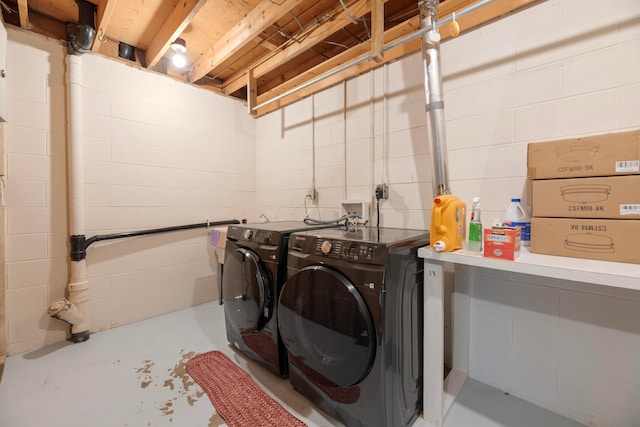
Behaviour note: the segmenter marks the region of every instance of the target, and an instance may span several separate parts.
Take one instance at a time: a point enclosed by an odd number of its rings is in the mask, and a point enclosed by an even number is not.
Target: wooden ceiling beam
[[[97,7],[97,27],[96,36],[93,43],[92,51],[96,52],[100,49],[101,45],[106,38],[107,29],[116,6],[118,0],[99,0]]]
[[[372,61],[366,61],[307,87],[284,98],[265,106],[256,112],[256,116],[261,116],[297,101],[311,94],[327,88],[347,79],[352,78],[379,66],[420,50],[422,45],[420,38],[416,38],[385,52],[383,61],[379,63]],[[350,49],[311,69],[269,91],[259,95],[257,101],[259,105],[334,69],[341,65],[352,61],[370,52],[372,42],[368,41]],[[480,25],[539,1],[540,0],[498,0],[475,12],[458,19],[462,31],[470,30]],[[420,19],[418,15],[384,32],[384,39],[388,44],[420,29]],[[458,9],[444,8],[449,3],[471,3],[467,0],[459,1],[449,0],[441,5],[439,16],[443,17],[462,7],[458,4]],[[450,37],[447,26],[439,28],[443,39]]]
[[[279,4],[268,0],[264,0],[252,10],[217,42],[207,51],[203,53],[200,57],[194,64],[192,71],[189,72],[189,81],[193,82],[198,80],[203,77],[212,70],[221,65],[243,46],[257,37],[266,29],[303,2],[302,0],[281,0]]]
[[[20,24],[21,28],[29,29],[29,22],[28,4],[27,0],[18,0],[17,5],[18,3],[18,8]]]
[[[150,68],[157,64],[169,48],[172,42],[179,37],[192,20],[200,10],[207,2],[207,0],[180,0],[175,6],[169,16],[164,22],[149,45],[146,52],[146,67]]]
[[[271,56],[253,67],[254,78],[258,78],[286,63],[317,44],[321,42],[328,37],[352,23],[351,19],[342,8],[331,20],[314,28],[307,35],[301,42],[292,44],[285,49]],[[246,85],[246,72],[243,71],[230,77],[226,82],[224,89],[226,93],[233,93],[242,87]],[[349,6],[349,14],[356,18],[360,18],[371,10],[370,0],[361,0]],[[385,3],[389,0],[375,0]]]
[[[303,84],[310,80],[327,73],[333,69],[370,53],[372,41],[368,40],[320,64],[292,79],[258,96],[257,102],[260,104]],[[317,91],[330,86],[344,79],[353,77],[379,65],[372,61],[367,61],[324,80],[260,109],[257,115],[262,115],[303,98]],[[414,32],[420,28],[420,18],[416,16],[385,31],[384,37],[389,43]],[[389,62],[391,57],[386,51],[384,62]]]

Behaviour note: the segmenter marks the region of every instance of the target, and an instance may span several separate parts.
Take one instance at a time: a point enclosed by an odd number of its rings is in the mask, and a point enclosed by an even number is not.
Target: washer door
[[[282,339],[294,363],[313,381],[329,387],[349,387],[357,384],[366,377],[374,360],[376,337],[374,323],[365,301],[356,288],[344,275],[327,267],[317,265],[303,268],[287,281],[281,292],[278,308],[278,322]]]
[[[248,334],[256,332],[262,329],[271,316],[272,306],[270,280],[267,272],[261,264],[260,258],[251,250],[244,248],[237,248],[225,258],[223,281],[224,308],[229,322],[233,328],[243,334]]]

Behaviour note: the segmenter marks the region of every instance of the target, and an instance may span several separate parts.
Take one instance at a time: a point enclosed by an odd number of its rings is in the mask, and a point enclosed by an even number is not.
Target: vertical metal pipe
[[[438,4],[439,0],[422,0],[418,2],[422,28],[431,28],[422,37],[422,50],[425,85],[425,109],[427,121],[427,133],[431,143],[431,154],[433,162],[432,176],[434,196],[445,194],[450,194],[449,183],[447,154],[443,92],[442,85],[440,54],[440,36],[436,28]]]

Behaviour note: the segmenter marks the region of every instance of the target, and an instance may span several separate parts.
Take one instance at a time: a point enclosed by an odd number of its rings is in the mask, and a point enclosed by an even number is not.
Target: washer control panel
[[[347,241],[318,238],[313,249],[314,254],[332,258],[365,263],[378,263],[386,258],[386,246],[367,242]]]

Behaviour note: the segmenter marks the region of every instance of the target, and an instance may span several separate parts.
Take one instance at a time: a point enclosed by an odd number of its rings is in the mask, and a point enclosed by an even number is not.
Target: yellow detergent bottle
[[[430,235],[430,242],[433,249],[439,252],[447,252],[456,250],[462,248],[466,232],[466,204],[457,197],[453,195],[444,194],[436,197],[433,202]]]

